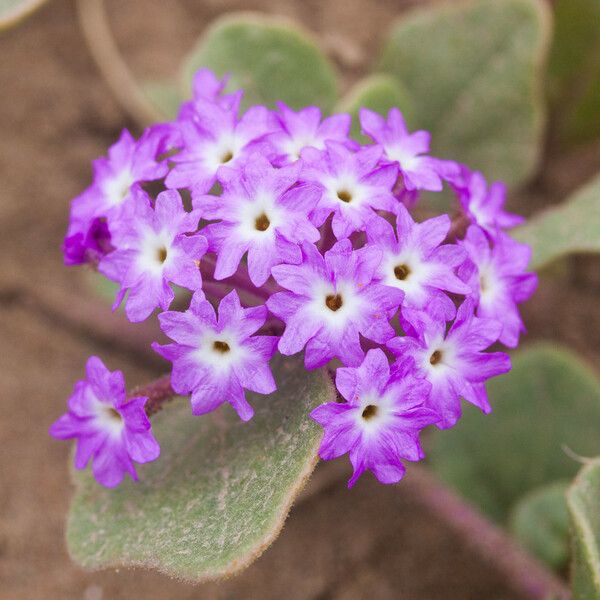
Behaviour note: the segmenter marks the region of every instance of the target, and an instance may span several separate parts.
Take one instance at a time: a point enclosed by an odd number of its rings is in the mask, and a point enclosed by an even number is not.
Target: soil
[[[151,598],[304,598],[321,599],[387,598],[465,600],[515,598],[489,565],[463,544],[413,497],[409,486],[383,487],[366,478],[350,493],[340,484],[321,489],[295,507],[279,540],[253,565],[233,580],[194,587],[145,571],[108,571],[88,574],[70,562],[64,546],[64,522],[71,491],[67,469],[68,446],[49,439],[46,428],[58,416],[87,356],[100,353],[110,368],[123,368],[130,386],[142,383],[161,372],[161,363],[138,346],[155,332],[130,327],[121,316],[111,316],[104,302],[91,295],[84,271],[63,268],[59,246],[66,226],[68,201],[90,182],[90,160],[102,154],[124,126],[135,128],[120,109],[90,59],[77,25],[74,3],[54,0],[20,27],[0,35],[0,379],[0,600],[44,598],[124,599],[137,596]],[[341,69],[344,89],[366,70],[391,19],[412,2],[393,0],[254,0],[250,2],[224,0],[108,2],[119,47],[139,78],[152,79],[170,75],[203,28],[219,15],[234,9],[254,9],[287,16],[311,29]],[[524,309],[531,336],[564,342],[592,360],[600,355],[600,315],[596,309],[600,285],[598,258],[572,257],[553,278],[544,279],[535,298]],[[524,214],[558,201],[600,167],[599,147],[591,147],[559,157],[551,148],[536,180],[510,202]]]

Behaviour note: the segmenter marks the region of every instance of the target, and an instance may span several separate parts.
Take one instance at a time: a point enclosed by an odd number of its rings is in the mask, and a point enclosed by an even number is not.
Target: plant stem
[[[482,558],[493,566],[516,592],[533,600],[567,600],[571,597],[569,589],[563,581],[518,545],[506,532],[483,517],[477,510],[440,482],[424,468],[412,466],[408,471],[405,484],[410,492],[415,495],[420,503],[430,509],[433,514],[454,530],[456,534]]]
[[[171,400],[177,395],[171,386],[171,379],[170,375],[165,375],[147,384],[134,388],[128,395],[130,398],[144,396],[148,398],[145,406],[146,414],[149,416],[153,415],[160,411],[165,403]]]
[[[163,117],[153,106],[147,98],[128,68],[119,51],[110,29],[103,0],[79,0],[77,5],[80,25],[83,35],[91,54],[114,97],[128,114],[142,127],[161,121]]]

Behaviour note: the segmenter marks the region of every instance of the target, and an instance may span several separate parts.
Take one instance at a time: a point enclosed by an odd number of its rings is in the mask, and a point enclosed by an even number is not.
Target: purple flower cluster
[[[392,108],[386,119],[364,108],[360,113],[361,130],[372,142],[361,146],[350,137],[350,115],[323,117],[316,106],[296,112],[280,102],[274,111],[260,105],[240,112],[241,92],[224,94],[225,82],[203,69],[195,76],[192,99],[184,104],[176,121],[151,127],[136,142],[127,131],[94,166],[93,184],[74,200],[64,250],[66,264],[90,263],[119,286],[115,308],[124,300],[128,319],[141,322],[157,311],[160,327],[173,342],[153,348],[172,364],[171,386],[176,393],[190,396],[193,415],[202,415],[229,402],[244,421],[254,415],[245,390],[268,396],[277,389],[269,364],[274,353],[303,355],[307,370],[328,366],[335,380],[340,402],[324,404],[310,414],[325,430],[319,455],[326,460],[348,453],[354,471],[349,486],[367,469],[383,483],[399,482],[405,471],[403,462],[423,459],[418,435],[425,426],[452,427],[461,416],[461,398],[489,412],[485,381],[510,369],[508,354],[487,350],[497,342],[514,348],[524,327],[517,308],[536,288],[536,275],[524,272],[530,257],[529,248],[512,240],[505,231],[522,220],[504,211],[506,189],[499,181],[488,186],[482,174],[457,163],[430,156],[428,131],[409,132],[400,111]],[[104,485],[116,485],[126,472],[136,477],[132,463],[156,459],[159,451],[143,409],[145,398],[126,399],[122,374],[108,372],[96,357],[89,360],[87,381],[78,382],[68,410],[50,429],[57,438],[77,437],[76,467],[82,468],[92,458],[95,477]],[[443,214],[417,222],[411,212],[421,190],[440,191],[446,184],[457,196],[455,218]],[[185,312],[170,310],[174,285],[190,289],[190,306]]]

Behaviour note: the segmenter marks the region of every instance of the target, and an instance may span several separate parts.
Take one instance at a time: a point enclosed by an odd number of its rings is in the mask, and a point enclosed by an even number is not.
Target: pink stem
[[[481,557],[492,565],[515,591],[532,600],[546,600],[551,597],[560,600],[567,600],[571,597],[570,592],[564,582],[523,549],[502,529],[484,518],[477,510],[440,482],[425,469],[414,465],[408,472],[406,480],[407,492],[412,492],[421,504],[430,509],[432,513],[453,529],[455,533]]]
[[[139,386],[135,388],[130,392],[129,397],[131,398],[143,396],[148,398],[145,406],[146,414],[150,416],[159,412],[162,408],[163,404],[171,400],[177,395],[171,386],[171,379],[170,375],[165,375],[143,386]]]

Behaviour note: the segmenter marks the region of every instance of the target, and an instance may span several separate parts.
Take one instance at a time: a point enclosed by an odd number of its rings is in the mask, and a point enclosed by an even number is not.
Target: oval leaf
[[[494,413],[485,417],[475,408],[466,405],[463,418],[454,430],[436,436],[430,455],[432,466],[439,475],[493,518],[502,521],[519,498],[529,491],[548,483],[573,477],[579,465],[564,451],[565,446],[581,456],[594,456],[600,454],[600,387],[596,375],[572,353],[549,344],[543,344],[513,354],[513,371],[489,382],[487,387]]]
[[[351,133],[352,137],[363,143],[369,140],[360,134],[360,125],[358,117],[360,108],[368,108],[386,117],[389,110],[394,107],[398,107],[402,112],[408,124],[412,125],[414,121],[412,104],[408,93],[396,78],[382,74],[376,74],[359,81],[340,102],[337,107],[338,111],[351,113],[353,119]]]
[[[573,600],[587,600],[600,597],[600,512],[597,508],[600,504],[600,463],[596,462],[583,468],[570,488],[567,493],[567,503],[572,523],[572,547],[573,553],[572,576]]]
[[[230,74],[228,90],[244,89],[244,105],[263,104],[273,107],[276,100],[280,100],[296,109],[315,104],[326,111],[330,111],[336,101],[337,89],[336,77],[332,66],[308,33],[284,20],[252,13],[239,13],[225,16],[215,22],[205,33],[184,64],[183,79],[186,95],[189,95],[190,83],[196,70],[201,67],[209,67],[219,76]]]
[[[156,569],[181,579],[198,581],[230,575],[246,566],[262,553],[278,534],[292,502],[315,466],[322,431],[307,415],[315,405],[334,400],[333,386],[326,371],[306,372],[300,360],[274,360],[274,371],[280,391],[270,396],[248,395],[257,413],[250,422],[244,424],[228,406],[208,416],[196,417],[191,415],[188,399],[178,399],[153,418],[153,425],[162,450],[159,460],[141,468],[139,483],[127,481],[116,489],[108,490],[96,484],[88,471],[75,473],[76,493],[68,519],[67,540],[71,557],[86,568],[138,565]]]
[[[396,77],[405,85],[414,101],[417,125],[432,132],[432,152],[445,158],[463,161],[473,168],[481,169],[490,179],[501,179],[511,185],[521,182],[531,174],[539,158],[544,120],[541,73],[547,50],[550,27],[549,10],[543,0],[470,0],[472,1],[422,8],[407,14],[393,29],[380,63],[381,70]]]
[[[591,140],[600,137],[600,2],[596,0],[554,0],[555,32],[550,57],[548,79],[550,100],[555,113],[555,125],[561,138],[567,141],[580,142]]]
[[[569,484],[568,480],[552,483],[537,489],[523,497],[517,504],[512,512],[509,522],[510,530],[516,538],[526,549],[549,565],[552,569],[560,571],[567,565],[569,557],[569,515],[567,510],[565,494]]]
[[[533,254],[530,269],[539,270],[565,254],[577,252],[600,252],[600,175],[576,192],[563,204],[545,211],[531,219],[524,225],[511,232],[517,240],[524,242],[532,246]]]
[[[45,0],[0,0],[0,30],[9,28],[15,25],[37,9],[47,1]]]

